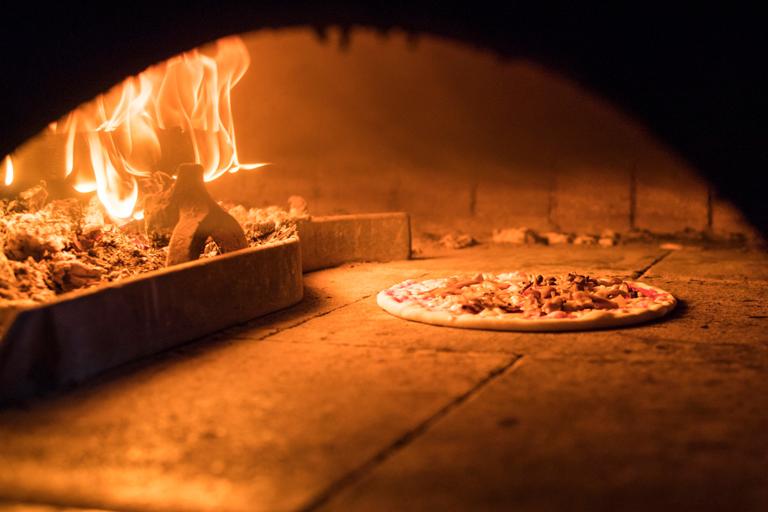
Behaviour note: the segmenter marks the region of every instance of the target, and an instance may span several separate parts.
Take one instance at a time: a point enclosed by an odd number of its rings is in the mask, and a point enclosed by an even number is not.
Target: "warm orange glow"
[[[84,181],[79,181],[74,184],[73,188],[77,191],[81,193],[91,193],[97,191],[97,185],[95,181],[91,181],[83,180]]]
[[[267,164],[242,164],[238,159],[231,103],[231,90],[242,77],[251,62],[241,38],[231,37],[217,41],[212,56],[196,50],[179,55],[126,80],[106,93],[72,112],[59,122],[51,123],[50,129],[65,136],[65,176],[73,175],[74,188],[80,192],[96,192],[110,216],[117,220],[128,220],[134,212],[140,191],[138,178],[148,176],[155,171],[163,150],[159,135],[159,130],[178,129],[189,139],[196,162],[205,168],[205,181],[211,181],[227,172],[257,168]]]
[[[4,176],[4,185],[9,186],[13,183],[14,175],[14,169],[12,160],[11,155],[7,155],[3,160]]]

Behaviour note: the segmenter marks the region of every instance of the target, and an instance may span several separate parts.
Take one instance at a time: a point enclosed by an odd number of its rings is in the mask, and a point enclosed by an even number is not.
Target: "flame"
[[[5,174],[4,181],[5,186],[9,186],[13,183],[14,175],[14,170],[13,161],[11,155],[7,155],[3,160],[3,166],[5,170]]]
[[[50,129],[65,136],[65,177],[71,175],[75,190],[82,192],[96,192],[112,219],[126,221],[133,217],[140,191],[139,178],[150,176],[156,169],[162,153],[159,131],[177,128],[189,139],[196,163],[203,165],[205,181],[212,181],[227,172],[236,172],[241,169],[254,169],[268,164],[242,164],[238,158],[231,103],[231,91],[245,73],[250,63],[250,57],[242,40],[236,36],[217,40],[212,56],[197,49],[181,54],[125,80],[108,92],[81,106],[61,120],[50,124]]]

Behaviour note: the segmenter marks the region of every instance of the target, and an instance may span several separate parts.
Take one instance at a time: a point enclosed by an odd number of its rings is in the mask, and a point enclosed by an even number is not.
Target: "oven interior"
[[[500,51],[499,25],[484,18],[468,18],[465,32],[438,16],[430,33],[412,29],[425,21],[411,12],[414,25],[394,23],[377,11],[378,22],[232,31],[221,19],[222,35],[238,32],[251,64],[230,92],[240,168],[205,184],[213,200],[255,209],[304,201],[311,217],[407,212],[410,258],[351,259],[303,274],[303,298],[296,304],[186,342],[0,409],[0,506],[133,510],[508,509],[760,509],[768,503],[764,470],[768,358],[763,211],[752,191],[744,191],[742,169],[729,176],[719,160],[700,165],[714,148],[691,146],[689,136],[658,128],[659,112],[633,110],[549,62]],[[376,306],[375,293],[403,280],[512,269],[538,273],[581,271],[631,277],[668,289],[681,301],[670,317],[638,327],[563,333],[496,332],[437,327],[394,318]],[[31,137],[26,126],[5,139],[14,168],[2,196],[9,200],[44,179],[52,198],[83,197],[66,177],[66,137],[48,127]],[[181,130],[160,133],[168,173],[192,156]],[[372,235],[377,248],[402,240],[383,228]],[[271,291],[265,285],[233,300],[264,301]],[[248,279],[234,263],[227,270],[232,280]],[[38,373],[65,356],[50,353]],[[99,343],[110,345],[108,319]],[[168,301],[187,301],[182,287]],[[275,9],[270,20],[279,26],[283,11]],[[683,121],[672,119],[665,126],[678,129]],[[96,322],[85,314],[70,322]]]

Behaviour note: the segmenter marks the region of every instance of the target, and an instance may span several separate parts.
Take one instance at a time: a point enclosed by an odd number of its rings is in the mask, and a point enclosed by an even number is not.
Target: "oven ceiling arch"
[[[296,3],[280,2],[236,3],[196,1],[183,4],[124,4],[120,9],[98,9],[61,3],[48,6],[23,6],[6,9],[4,31],[0,31],[3,78],[0,87],[0,154],[7,153],[55,119],[128,76],[170,56],[225,35],[263,29],[274,29],[311,25],[321,34],[328,26],[364,26],[385,32],[397,27],[418,36],[423,33],[446,37],[495,52],[502,58],[532,59],[572,78],[622,108],[700,171],[724,196],[735,202],[764,235],[768,234],[768,201],[764,200],[768,157],[764,119],[768,81],[760,53],[768,44],[768,37],[759,25],[757,13],[734,9],[727,12],[648,4],[638,6],[612,7],[583,4],[558,10],[519,2],[500,9],[480,1],[438,10],[429,2],[363,4],[350,2]]]

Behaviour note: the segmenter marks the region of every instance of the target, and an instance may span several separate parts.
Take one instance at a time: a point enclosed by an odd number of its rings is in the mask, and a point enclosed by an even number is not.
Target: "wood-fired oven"
[[[765,78],[756,58],[765,41],[748,12],[693,13],[686,8],[578,6],[561,11],[518,5],[499,10],[483,3],[435,12],[430,5],[224,5],[199,1],[184,7],[134,5],[120,13],[57,6],[42,14],[18,7],[0,38],[4,69],[0,132],[2,215],[0,219],[0,506],[143,510],[661,509],[762,510],[766,505],[768,340],[765,334],[768,218],[760,169],[767,165],[759,110]],[[681,302],[669,318],[632,328],[554,333],[474,331],[413,323],[389,315],[376,306],[376,292],[406,279],[509,270],[539,273],[588,272],[641,280],[670,290]]]

